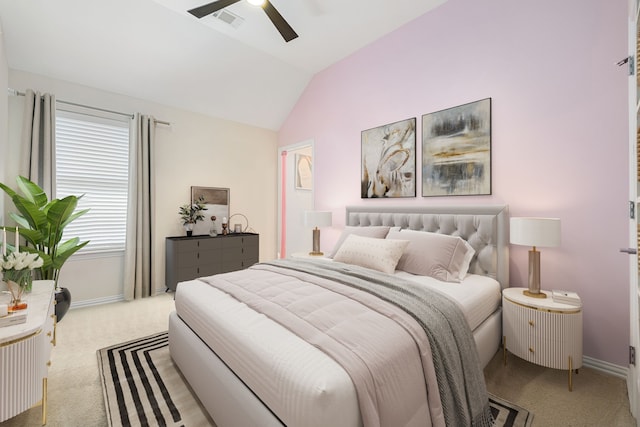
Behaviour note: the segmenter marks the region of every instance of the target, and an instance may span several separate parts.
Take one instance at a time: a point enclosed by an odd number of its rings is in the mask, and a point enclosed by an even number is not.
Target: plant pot
[[[186,235],[188,236],[192,236],[193,230],[195,224],[191,223],[186,223],[188,224],[184,224],[184,227],[186,231]]]
[[[56,289],[55,294],[55,302],[56,300],[55,309],[55,314],[58,322],[61,321],[64,316],[70,308],[71,300],[71,295],[70,291],[66,288],[61,287]]]

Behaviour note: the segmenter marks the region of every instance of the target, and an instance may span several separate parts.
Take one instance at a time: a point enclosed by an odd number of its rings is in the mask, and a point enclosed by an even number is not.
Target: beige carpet
[[[485,377],[489,392],[504,398],[531,411],[534,415],[533,426],[546,427],[586,426],[603,427],[626,427],[637,426],[630,412],[625,380],[588,368],[579,369],[579,374],[573,376],[573,391],[569,392],[567,371],[544,368],[527,362],[512,355],[508,355],[506,367],[503,362],[502,351],[499,351],[485,369]]]
[[[174,308],[172,293],[132,302],[124,302],[71,310],[57,328],[57,346],[53,352],[49,381],[48,427],[107,427],[106,413],[96,355],[98,349],[148,335],[168,329],[168,315]],[[574,392],[567,392],[565,372],[538,367],[511,356],[505,368],[502,363],[502,355],[499,351],[485,370],[489,392],[530,410],[534,415],[533,427],[576,426],[636,426],[635,421],[630,414],[625,381],[587,368],[581,369],[579,375],[574,377]],[[0,427],[35,427],[41,425],[40,407],[36,407],[0,424]]]

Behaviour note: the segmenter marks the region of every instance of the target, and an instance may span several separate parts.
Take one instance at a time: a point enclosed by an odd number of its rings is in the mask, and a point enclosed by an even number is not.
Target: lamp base
[[[547,298],[547,296],[546,294],[541,292],[537,293],[534,293],[528,290],[524,290],[523,293],[524,295],[535,298],[539,298],[542,299]]]
[[[542,298],[546,298],[546,294],[542,293],[540,289],[540,252],[536,250],[535,245],[529,252],[529,266],[528,289],[523,291],[523,294],[530,297],[544,299]]]
[[[311,255],[323,255],[323,254],[320,250],[320,230],[316,226],[313,230],[312,251],[308,254]]]
[[[312,256],[322,256],[325,254],[322,252],[316,251],[313,251],[309,252],[309,255]]]

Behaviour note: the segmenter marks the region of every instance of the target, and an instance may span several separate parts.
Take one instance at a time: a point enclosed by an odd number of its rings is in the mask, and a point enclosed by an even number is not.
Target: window
[[[128,183],[128,161],[130,122],[127,117],[98,117],[95,113],[87,114],[57,110],[56,115],[56,136],[55,159],[56,163],[55,184],[56,198],[62,198],[71,194],[82,196],[78,204],[78,209],[90,209],[88,213],[75,220],[66,227],[63,240],[78,236],[81,241],[90,240],[89,244],[82,249],[79,253],[105,253],[125,250]]]

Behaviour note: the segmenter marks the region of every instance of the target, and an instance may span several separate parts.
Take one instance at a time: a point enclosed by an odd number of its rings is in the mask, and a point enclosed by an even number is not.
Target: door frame
[[[290,226],[292,220],[287,217],[286,213],[287,199],[290,195],[287,189],[293,189],[295,176],[289,173],[285,175],[286,181],[283,186],[282,177],[283,156],[286,151],[287,155],[286,162],[287,169],[293,169],[288,167],[295,159],[288,154],[297,151],[310,147],[312,159],[312,165],[315,158],[315,142],[312,138],[303,141],[278,148],[277,198],[277,209],[276,246],[277,258],[283,258],[289,256],[290,252],[286,246],[286,242],[287,230]],[[312,166],[312,174],[313,174],[310,203],[305,209],[313,210],[315,205],[315,168]],[[282,221],[283,209],[284,206],[285,210],[285,217],[284,226]],[[284,232],[285,248],[282,252],[283,230]],[[283,187],[285,192],[284,197],[285,203],[283,204]],[[310,239],[312,233],[308,233]]]
[[[638,188],[640,176],[638,174],[638,115],[637,109],[638,104],[637,60],[636,48],[638,37],[638,31],[637,0],[629,0],[629,20],[628,27],[629,61],[633,61],[629,79],[628,94],[629,116],[629,174],[628,178],[629,192],[629,239],[627,252],[629,257],[629,310],[630,326],[629,349],[630,353],[627,376],[627,387],[631,413],[637,419],[637,425],[640,425],[640,314],[639,270],[638,245],[639,236],[638,231],[638,209],[640,205],[638,201]],[[632,353],[635,353],[635,364],[632,360]]]

